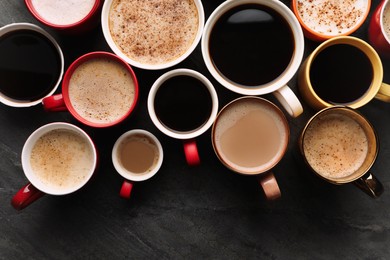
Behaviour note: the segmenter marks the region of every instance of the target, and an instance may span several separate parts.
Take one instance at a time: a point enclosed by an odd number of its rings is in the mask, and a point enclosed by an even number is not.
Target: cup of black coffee
[[[213,123],[218,111],[218,99],[217,94],[211,82],[203,75],[193,70],[185,69],[178,69],[167,72],[158,78],[151,88],[148,98],[148,108],[149,114],[153,122],[158,129],[165,134],[171,137],[184,140],[184,151],[188,165],[196,165],[200,163],[200,160],[195,140],[194,138],[202,134],[210,128]]]
[[[60,47],[56,41],[51,35],[41,28],[33,24],[27,23],[13,23],[0,28],[0,102],[6,105],[14,107],[28,107],[39,104],[44,97],[52,95],[58,87],[62,78],[64,67],[64,61],[63,54]]]
[[[203,57],[207,67],[214,78],[225,87],[234,92],[245,95],[260,95],[273,93],[290,115],[296,117],[303,112],[302,106],[296,96],[287,85],[299,68],[304,52],[304,37],[300,24],[290,9],[280,1],[258,0],[244,0],[242,1],[226,1],[216,8],[207,21],[204,30],[201,44]]]

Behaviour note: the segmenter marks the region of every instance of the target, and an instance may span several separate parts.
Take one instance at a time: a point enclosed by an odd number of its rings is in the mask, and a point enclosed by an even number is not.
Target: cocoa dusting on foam
[[[193,0],[152,0],[148,1],[142,0],[114,0],[109,15],[109,24],[110,32],[114,41],[117,46],[125,55],[134,60],[141,63],[154,65],[167,63],[183,55],[191,46],[197,34],[199,20],[196,6]]]
[[[300,16],[304,23],[311,29],[319,33],[326,35],[337,35],[346,33],[358,24],[363,18],[368,6],[367,0],[297,0],[297,8]]]

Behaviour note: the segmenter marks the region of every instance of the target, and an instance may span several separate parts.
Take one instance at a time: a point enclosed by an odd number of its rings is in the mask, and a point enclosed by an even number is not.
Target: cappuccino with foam
[[[297,8],[298,14],[305,25],[311,29],[311,30],[323,35],[334,36],[348,33],[365,19],[365,15],[369,7],[367,0],[314,0],[310,1],[302,0],[293,0],[297,2]]]
[[[72,105],[76,112],[82,117],[90,122],[104,124],[114,122],[122,118],[128,113],[132,106],[135,98],[135,84],[131,74],[123,65],[118,62],[108,58],[94,58],[81,63],[73,72],[69,81],[69,98]]]
[[[79,134],[70,130],[60,129],[56,129],[45,134],[38,139],[31,150],[30,161],[31,169],[36,177],[44,186],[57,191],[65,191],[70,190],[83,184],[90,177],[90,173],[94,166],[93,151],[89,143]]]
[[[113,0],[109,14],[109,30],[112,38],[116,45],[124,55],[137,62],[150,65],[166,64],[182,56],[190,48],[194,41],[198,32],[199,22],[199,17],[196,4],[193,0],[172,0],[162,1],[158,0],[146,1],[127,0],[127,1]]]

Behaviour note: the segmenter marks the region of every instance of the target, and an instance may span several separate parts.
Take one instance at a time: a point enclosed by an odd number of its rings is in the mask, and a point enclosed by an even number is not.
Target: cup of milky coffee
[[[356,111],[350,108],[342,106],[334,106],[320,111],[311,118],[303,129],[298,142],[301,153],[308,167],[317,175],[323,179],[333,184],[340,184],[353,183],[369,195],[373,197],[379,197],[383,191],[383,185],[369,172],[376,159],[379,147],[379,141],[373,127],[365,117]]]
[[[129,0],[125,1],[117,0],[105,0],[102,10],[101,23],[104,36],[109,46],[113,52],[133,66],[144,69],[155,70],[167,68],[175,65],[181,62],[191,54],[199,42],[202,34],[204,23],[204,12],[201,0],[171,0],[165,1],[155,0],[147,1]]]
[[[43,99],[43,105],[46,110],[51,111],[69,111],[77,120],[86,125],[99,128],[112,126],[120,123],[128,117],[132,112],[136,104],[138,97],[138,84],[137,79],[131,67],[124,61],[116,55],[106,52],[92,52],[82,56],[72,63],[66,72],[62,84],[62,94],[57,94]]]
[[[273,93],[289,114],[295,117],[299,116],[303,111],[301,104],[295,94],[287,85],[299,68],[304,52],[304,36],[300,25],[293,13],[282,1],[256,0],[241,0],[239,1],[226,1],[216,8],[207,20],[203,33],[201,44],[203,58],[208,69],[214,78],[227,89],[243,95],[260,95]]]
[[[132,189],[135,182],[144,181],[152,177],[157,173],[161,166],[163,161],[163,149],[158,139],[151,133],[145,130],[135,129],[122,134],[116,141],[112,150],[112,161],[116,170],[125,180],[120,191],[120,196],[124,198],[130,198]]]
[[[43,98],[52,95],[57,89],[61,82],[64,69],[64,58],[60,47],[56,41],[51,35],[41,28],[33,24],[27,23],[13,23],[0,28],[0,102],[11,107],[28,107],[40,104]]]
[[[58,0],[25,0],[25,4],[30,12],[38,21],[47,26],[62,32],[71,33],[82,33],[98,25],[99,19],[99,12],[103,3],[101,0]]]
[[[335,105],[342,105],[354,108],[358,108],[366,104],[375,98],[386,102],[390,102],[390,85],[383,83],[383,69],[381,60],[376,51],[367,43],[359,38],[348,36],[339,36],[330,39],[319,45],[305,60],[300,69],[298,75],[298,87],[301,93],[302,98],[312,107],[317,110]]]
[[[293,12],[294,12],[303,29],[305,36],[312,40],[319,41],[323,41],[336,36],[349,35],[359,29],[366,19],[369,13],[371,4],[371,0],[314,0],[310,1],[302,0],[292,0],[291,3]]]
[[[368,31],[369,41],[373,47],[377,50],[379,54],[387,58],[390,58],[390,5],[388,0],[383,0],[377,7],[374,12],[371,19]]]
[[[215,153],[221,162],[229,169],[237,173],[250,176],[258,176],[258,179],[267,199],[272,200],[280,197],[281,193],[278,185],[272,170],[280,161],[283,157],[288,147],[290,131],[288,123],[282,111],[275,105],[269,101],[258,97],[248,96],[236,99],[229,103],[219,112],[212,129],[212,142]]]
[[[188,69],[175,69],[164,74],[157,79],[151,88],[148,97],[148,111],[152,121],[159,130],[168,136],[184,141],[184,152],[188,165],[198,165],[200,161],[195,138],[207,131],[211,127],[218,112],[218,96],[211,82],[203,75],[196,71]]]
[[[19,190],[13,198],[11,202],[14,208],[20,210],[26,207],[41,197],[45,194],[56,195],[64,195],[72,193],[83,187],[91,178],[96,168],[97,162],[97,153],[93,142],[89,136],[80,128],[69,123],[55,122],[43,126],[39,128],[30,135],[24,144],[21,157],[22,167],[25,175],[29,183]]]

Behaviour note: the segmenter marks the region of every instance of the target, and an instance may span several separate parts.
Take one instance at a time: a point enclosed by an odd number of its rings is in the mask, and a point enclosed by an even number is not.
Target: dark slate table
[[[203,165],[191,169],[186,165],[181,142],[165,136],[154,127],[148,115],[146,103],[148,92],[152,84],[165,71],[147,71],[135,68],[140,84],[140,98],[136,112],[122,125],[109,129],[93,129],[80,125],[67,113],[46,113],[41,106],[25,109],[15,109],[0,104],[0,259],[111,259],[137,258],[242,259],[390,259],[390,105],[375,100],[359,110],[373,123],[379,135],[381,148],[378,158],[372,170],[383,183],[385,192],[379,199],[372,199],[352,185],[334,186],[321,180],[302,166],[295,152],[297,136],[307,120],[313,115],[314,111],[304,104],[304,113],[297,119],[288,118],[291,128],[291,138],[288,152],[274,171],[282,192],[282,198],[274,202],[266,202],[255,178],[235,174],[223,167],[214,154],[210,140],[210,130],[197,139]],[[29,135],[40,126],[53,121],[64,121],[78,125],[88,132],[96,142],[100,155],[100,167],[94,179],[80,191],[72,195],[61,197],[47,196],[19,213],[11,207],[10,200],[17,190],[27,182],[23,174],[20,161],[22,146]],[[165,159],[160,172],[151,179],[135,186],[132,197],[129,201],[121,199],[118,194],[123,179],[115,171],[111,161],[111,150],[114,142],[123,132],[135,128],[141,128],[151,131],[161,140],[165,153]],[[111,51],[103,38],[100,26],[86,35],[75,37],[67,37],[45,27],[57,40],[63,49],[67,68],[72,61],[84,53],[99,50]],[[0,0],[0,26],[15,22],[28,22],[39,24],[27,11],[23,1]],[[206,75],[213,83],[219,95],[220,107],[239,96],[227,90],[215,81],[206,70],[199,46],[190,57],[176,67],[192,68]],[[223,1],[209,0],[203,1],[206,17]],[[354,35],[366,40],[369,15],[365,23]],[[384,60],[385,81],[390,82],[390,60]],[[306,55],[316,47],[317,43],[306,40]],[[289,84],[297,94],[295,77]],[[371,14],[380,1],[372,0]],[[266,97],[279,105],[271,94]],[[285,4],[290,5],[290,1],[284,0]]]

